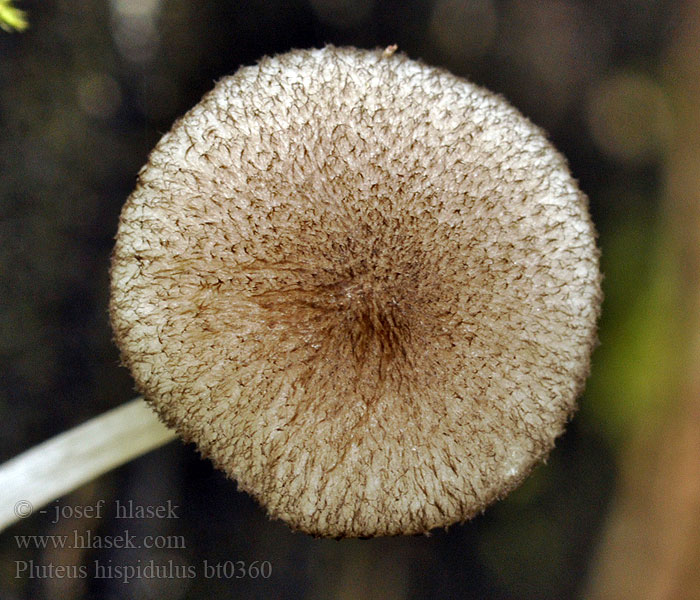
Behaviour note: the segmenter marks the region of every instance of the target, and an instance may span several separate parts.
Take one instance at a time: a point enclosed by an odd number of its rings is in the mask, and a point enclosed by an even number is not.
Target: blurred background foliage
[[[154,142],[221,77],[268,54],[329,43],[370,47],[397,44],[407,55],[444,67],[500,93],[547,132],[590,197],[591,211],[599,232],[606,297],[592,374],[578,413],[551,456],[520,489],[475,520],[426,537],[337,541],[311,539],[268,520],[256,504],[184,444],[172,444],[97,480],[57,504],[71,506],[118,499],[148,506],[171,501],[181,507],[179,520],[63,519],[53,524],[51,513],[34,515],[0,536],[0,597],[4,599],[83,598],[465,598],[469,599],[700,598],[700,450],[700,344],[698,314],[700,259],[700,11],[697,0],[198,0],[25,0],[14,4],[29,13],[30,28],[24,33],[0,33],[0,378],[1,460],[134,396],[132,383],[111,342],[107,314],[108,263],[119,212]],[[169,563],[200,567],[203,561],[268,560],[274,567],[270,579],[144,578],[132,580],[16,577],[15,560],[62,565]],[[91,531],[116,536],[126,528],[137,535],[183,535],[187,548],[166,550],[31,550],[18,548],[14,535]]]

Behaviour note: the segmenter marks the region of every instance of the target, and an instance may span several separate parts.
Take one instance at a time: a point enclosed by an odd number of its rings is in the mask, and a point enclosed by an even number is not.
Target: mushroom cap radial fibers
[[[597,248],[586,200],[561,157],[540,130],[499,97],[445,71],[387,52],[330,47],[275,56],[223,79],[163,137],[152,152],[121,215],[111,271],[111,317],[117,343],[139,387],[162,418],[268,509],[296,529],[323,536],[367,536],[422,532],[469,518],[515,487],[550,450],[573,411],[588,371],[601,295]]]

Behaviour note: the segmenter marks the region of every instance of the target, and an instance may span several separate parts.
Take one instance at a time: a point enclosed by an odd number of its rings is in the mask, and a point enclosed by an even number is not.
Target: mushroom
[[[541,131],[499,96],[445,71],[416,62],[390,49],[374,51],[329,47],[269,57],[222,80],[163,137],[152,152],[122,212],[112,261],[110,315],[117,343],[137,385],[162,420],[258,500],[272,516],[316,536],[351,537],[422,533],[468,519],[514,488],[551,449],[572,414],[589,369],[601,297],[597,247],[585,197],[570,174],[565,161]]]

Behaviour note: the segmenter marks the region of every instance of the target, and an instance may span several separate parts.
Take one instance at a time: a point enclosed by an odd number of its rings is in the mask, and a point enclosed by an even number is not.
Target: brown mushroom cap
[[[597,248],[585,198],[571,177],[566,164],[540,130],[499,97],[460,78],[393,53],[328,47],[269,58],[223,79],[158,142],[122,212],[112,265],[111,316],[117,342],[138,386],[163,419],[255,497],[276,517],[303,531],[322,536],[367,536],[422,532],[469,518],[515,487],[550,450],[572,412],[587,375],[601,296]]]

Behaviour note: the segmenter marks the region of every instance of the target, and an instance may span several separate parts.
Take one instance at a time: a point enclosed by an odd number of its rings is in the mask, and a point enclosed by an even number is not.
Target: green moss
[[[0,28],[8,32],[17,31],[21,32],[27,29],[29,25],[28,21],[26,17],[26,12],[17,8],[12,5],[12,0],[0,0]]]

